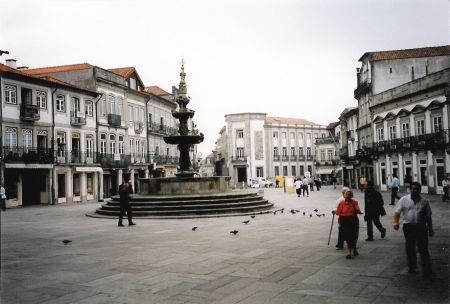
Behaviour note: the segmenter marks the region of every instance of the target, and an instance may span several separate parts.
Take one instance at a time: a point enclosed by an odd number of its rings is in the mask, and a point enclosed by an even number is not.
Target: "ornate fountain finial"
[[[179,86],[178,95],[184,99],[188,99],[187,94],[187,87],[185,79],[186,74],[184,71],[184,64],[185,62],[183,57],[181,63],[180,81]]]

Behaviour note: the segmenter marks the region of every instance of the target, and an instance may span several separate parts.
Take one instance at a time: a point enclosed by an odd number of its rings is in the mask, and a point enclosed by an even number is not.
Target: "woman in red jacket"
[[[344,199],[340,201],[337,208],[336,213],[339,217],[340,222],[342,229],[344,239],[347,243],[348,249],[348,253],[346,256],[347,259],[351,259],[353,251],[353,256],[358,255],[356,249],[356,242],[358,238],[359,227],[359,221],[357,215],[362,213],[360,209],[358,201],[353,199],[353,192],[349,190],[344,193]]]

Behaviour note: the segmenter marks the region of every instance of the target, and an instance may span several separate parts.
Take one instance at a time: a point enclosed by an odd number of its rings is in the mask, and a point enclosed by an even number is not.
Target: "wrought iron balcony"
[[[299,161],[305,161],[306,157],[305,155],[299,155],[298,158]]]
[[[69,151],[58,149],[55,154],[55,162],[59,164],[91,164],[98,163],[97,158],[97,154],[92,151]]]
[[[39,108],[37,105],[28,104],[26,103],[22,103],[20,106],[20,119],[24,121],[35,121],[40,119],[40,115]]]
[[[276,161],[280,161],[281,157],[280,155],[273,155],[273,160]]]
[[[247,156],[232,156],[231,161],[231,162],[236,163],[241,162],[246,163],[247,161]]]
[[[103,167],[116,168],[125,168],[129,165],[131,160],[131,156],[130,155],[120,154],[113,154],[97,153],[97,160]]]
[[[134,164],[139,164],[150,163],[150,155],[146,154],[147,155],[133,155],[132,153],[131,158],[131,163]]]
[[[289,156],[287,155],[282,155],[282,161],[289,161]]]
[[[309,161],[313,161],[315,157],[311,155],[307,155],[309,156],[306,156],[306,160]]]
[[[148,131],[153,133],[165,135],[177,135],[178,133],[178,129],[173,127],[168,126],[153,122],[148,124]]]
[[[359,82],[357,87],[354,91],[354,97],[355,99],[359,99],[360,96],[365,93],[370,92],[371,88],[372,90],[372,84],[367,80],[363,80],[365,81]]]
[[[152,162],[156,163],[158,165],[177,165],[179,162],[179,158],[178,156],[160,155],[153,155],[152,158]]]
[[[296,161],[297,160],[297,156],[295,155],[290,155],[289,157],[291,161]]]
[[[83,112],[70,111],[70,119],[71,125],[78,126],[84,125],[86,124],[86,120],[85,113]]]
[[[3,147],[3,158],[6,163],[33,163],[50,164],[54,162],[53,151],[52,149],[44,148],[35,148],[21,147],[13,146],[15,147],[8,146]]]
[[[326,137],[324,138],[317,138],[316,141],[316,145],[323,144],[338,144],[340,142],[340,138],[338,137]]]
[[[108,120],[108,124],[111,126],[116,127],[120,127],[121,125],[121,115],[115,114],[108,114],[107,118]]]

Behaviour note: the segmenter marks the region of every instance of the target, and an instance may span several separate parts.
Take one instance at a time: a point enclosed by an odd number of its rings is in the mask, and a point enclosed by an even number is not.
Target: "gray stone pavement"
[[[364,242],[366,235],[365,223],[361,220],[359,248],[360,256],[351,260],[345,260],[343,251],[336,251],[336,220],[330,246],[327,242],[332,217],[330,211],[334,206],[340,191],[325,186],[320,192],[312,192],[309,198],[299,198],[293,193],[283,193],[281,189],[265,189],[265,196],[275,203],[277,208],[285,208],[285,213],[258,215],[253,219],[246,217],[169,220],[136,220],[137,226],[118,228],[117,220],[91,218],[84,215],[98,207],[98,203],[45,206],[11,209],[1,213],[1,303],[87,303],[91,304],[110,303],[221,303],[225,304],[286,303],[449,303],[449,274],[450,208],[436,196],[429,196],[433,211],[436,236],[429,242],[435,276],[428,280],[420,274],[408,275],[402,233],[392,229],[392,206],[386,205],[388,215],[381,220],[387,231],[387,237],[383,240],[376,232],[374,242]],[[305,216],[288,212],[292,208],[307,212]],[[313,211],[316,208],[327,216],[318,218]],[[62,239],[69,239],[73,242],[64,246]],[[356,198],[361,202],[362,194],[356,191]],[[234,229],[240,230],[237,235],[229,234]],[[384,193],[386,204],[390,194]],[[199,226],[197,231],[190,230],[194,226]],[[246,225],[241,222],[248,219],[250,223]]]

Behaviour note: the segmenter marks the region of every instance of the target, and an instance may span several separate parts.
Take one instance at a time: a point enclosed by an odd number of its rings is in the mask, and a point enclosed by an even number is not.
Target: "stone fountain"
[[[179,134],[164,137],[165,143],[177,145],[180,153],[178,171],[175,177],[139,178],[140,188],[140,193],[132,197],[131,203],[133,211],[133,216],[144,218],[182,218],[242,215],[271,212],[269,210],[273,208],[273,204],[269,202],[257,191],[232,191],[229,184],[230,176],[198,177],[198,172],[193,169],[189,153],[193,145],[201,143],[204,139],[204,135],[194,130],[189,130],[188,124],[195,112],[187,108],[190,99],[187,95],[186,75],[184,71],[184,62],[182,62],[178,94],[176,101],[179,106],[178,111],[173,111],[172,115],[179,120]],[[113,200],[104,204],[93,214],[87,216],[115,218],[119,215],[119,200],[116,195]]]

